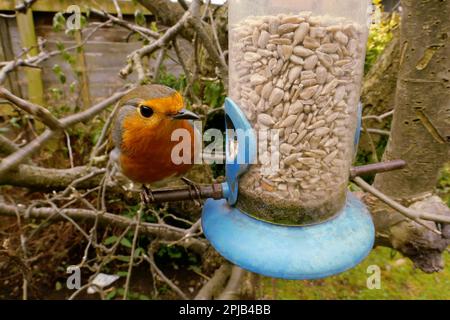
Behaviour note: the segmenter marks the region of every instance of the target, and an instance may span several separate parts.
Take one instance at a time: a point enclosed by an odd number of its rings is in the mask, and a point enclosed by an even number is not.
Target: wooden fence
[[[143,45],[134,37],[129,37],[129,31],[116,26],[105,26],[100,29],[86,43],[81,51],[71,51],[75,61],[72,66],[59,55],[51,58],[44,62],[41,69],[24,67],[10,74],[5,84],[14,93],[39,104],[58,107],[52,103],[63,100],[66,107],[81,106],[87,106],[109,96],[126,82],[118,76],[118,72],[124,65],[127,54]],[[70,5],[77,4],[82,10],[86,6],[93,5],[113,14],[117,13],[112,0],[83,1],[67,0],[37,0],[26,12],[17,14],[17,18],[0,18],[0,61],[12,60],[23,52],[24,48],[31,48],[27,54],[33,55],[38,54],[37,44],[39,37],[46,39],[45,50],[54,50],[60,42],[67,48],[81,42],[83,38],[92,28],[83,29],[83,33],[78,32],[74,35],[66,35],[64,31],[55,32],[52,27],[52,21],[56,12],[65,12]],[[130,0],[118,0],[124,19],[133,21],[136,10],[140,10],[146,17],[148,22],[154,19],[147,10]],[[0,13],[11,14],[15,7],[17,1],[11,0],[0,0]],[[59,65],[66,78],[65,84],[61,83],[53,69],[55,65]],[[0,114],[4,115],[11,112],[11,108],[0,101]],[[91,14],[88,21],[104,21]],[[74,86],[77,94],[70,93]],[[128,81],[134,80],[133,74]]]

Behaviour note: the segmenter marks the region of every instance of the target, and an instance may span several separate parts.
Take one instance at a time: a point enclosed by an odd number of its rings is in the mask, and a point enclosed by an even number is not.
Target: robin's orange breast
[[[147,132],[142,129],[136,132],[127,132],[128,136],[122,143],[122,151],[119,159],[122,171],[127,177],[136,182],[143,183],[152,183],[174,176],[182,175],[188,171],[192,166],[194,162],[194,138],[194,130],[191,124],[187,120],[170,121],[156,132]],[[190,142],[190,161],[187,163],[176,164],[172,158],[172,150],[180,141],[171,141],[172,132],[177,129],[185,129],[189,132]]]

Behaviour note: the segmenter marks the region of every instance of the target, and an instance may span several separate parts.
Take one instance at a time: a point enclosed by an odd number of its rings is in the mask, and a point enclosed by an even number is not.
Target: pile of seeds
[[[356,114],[363,68],[366,31],[361,25],[350,21],[322,16],[312,16],[309,12],[296,15],[283,15],[250,17],[230,28],[230,97],[238,104],[257,131],[279,129],[279,147],[269,146],[269,152],[279,152],[280,169],[274,172],[264,171],[270,160],[271,153],[259,154],[259,164],[253,166],[241,181],[241,196],[260,200],[287,201],[295,206],[316,212],[327,201],[326,210],[331,210],[329,203],[334,203],[336,211],[343,205],[349,168],[353,151],[353,143],[356,121]]]

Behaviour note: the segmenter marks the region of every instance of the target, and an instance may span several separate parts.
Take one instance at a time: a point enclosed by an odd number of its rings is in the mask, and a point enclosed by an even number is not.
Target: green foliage
[[[60,65],[56,64],[55,64],[52,69],[52,70],[56,76],[57,76],[59,81],[63,84],[67,83],[66,82],[66,77]]]
[[[371,26],[368,39],[366,58],[365,65],[365,72],[367,73],[376,60],[383,51],[388,43],[392,40],[393,35],[392,31],[398,26],[400,17],[395,13],[385,17],[380,17],[379,21],[375,21]],[[383,12],[383,7],[380,0],[374,0],[373,3],[374,5],[380,13]]]
[[[106,300],[121,299],[123,298],[124,292],[125,292],[123,288],[115,288],[109,292],[105,297]],[[133,300],[149,300],[151,299],[147,295],[136,292],[129,291],[128,294],[128,299]]]
[[[159,29],[156,22],[154,21],[153,20],[150,24],[149,28],[153,31],[158,32],[159,30]]]
[[[165,245],[161,245],[156,255],[159,259],[177,263],[191,265],[196,265],[200,263],[196,255],[182,247],[173,245],[174,246]]]
[[[183,255],[183,254],[179,247],[163,245],[160,248],[158,251],[157,255],[160,257],[168,257],[171,259],[180,259]]]
[[[164,68],[161,68],[160,76],[159,79],[159,83],[170,87],[176,90],[181,91],[186,87],[187,83],[186,79],[184,75],[179,75],[181,76],[177,77],[174,75],[165,71]]]
[[[132,248],[132,242],[125,237],[121,239],[120,244],[125,247],[130,248]]]
[[[219,81],[209,80],[199,81],[194,82],[192,89],[195,95],[201,99],[202,103],[207,105],[211,107],[211,109],[218,108],[222,106],[226,97],[226,93],[223,84]],[[168,86],[181,92],[183,92],[187,85],[187,80],[184,74],[183,74],[178,77],[174,75],[169,73],[162,68],[159,79],[159,83]]]
[[[205,87],[203,99],[203,102],[208,105],[212,108],[216,108],[221,107],[224,103],[226,95],[224,89],[222,82],[217,81],[209,81],[205,83]]]
[[[442,169],[438,184],[438,191],[444,202],[450,207],[450,163],[449,163]]]
[[[115,243],[116,241],[117,243],[118,237],[116,236],[111,236],[103,240],[103,244],[106,245],[111,245]]]
[[[55,32],[59,32],[65,29],[66,20],[62,12],[57,12],[54,16],[53,18],[52,27]]]
[[[145,26],[146,24],[146,20],[145,16],[141,10],[137,9],[134,14],[135,22],[137,25],[141,26]]]

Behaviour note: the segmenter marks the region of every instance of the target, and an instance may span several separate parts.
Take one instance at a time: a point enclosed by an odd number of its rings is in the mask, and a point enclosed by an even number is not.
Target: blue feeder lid
[[[223,257],[244,269],[270,277],[301,280],[322,278],[342,272],[355,266],[367,256],[373,246],[375,232],[371,217],[362,202],[349,192],[346,205],[340,214],[332,220],[314,225],[306,226],[281,226],[256,219],[229,205],[226,200],[216,200],[208,199],[203,207],[202,224],[204,234],[214,247]]]

